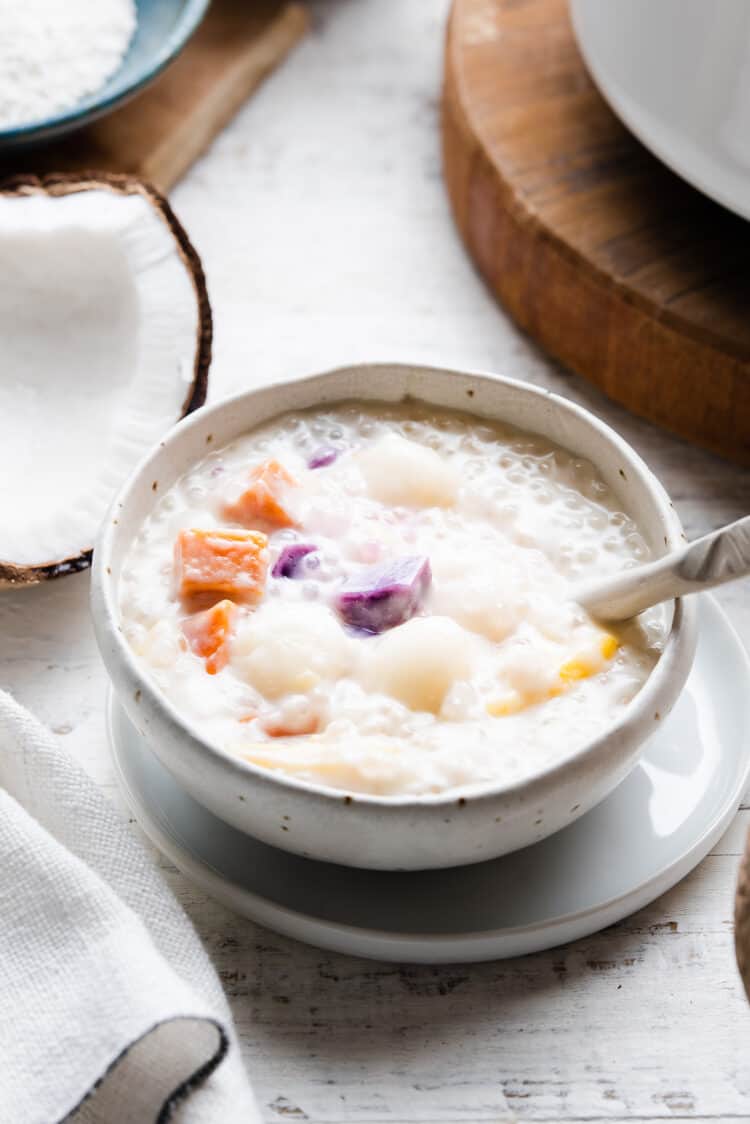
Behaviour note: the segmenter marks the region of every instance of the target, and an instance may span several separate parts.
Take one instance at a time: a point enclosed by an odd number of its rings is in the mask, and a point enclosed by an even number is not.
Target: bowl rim
[[[249,779],[275,789],[291,789],[325,803],[346,803],[380,810],[436,808],[481,803],[520,796],[539,787],[557,786],[564,776],[621,742],[645,743],[651,723],[664,719],[681,691],[693,660],[697,638],[697,605],[693,599],[676,598],[672,622],[662,654],[646,681],[615,722],[559,761],[515,781],[454,789],[439,793],[382,795],[336,789],[258,766],[210,742],[179,711],[152,678],[128,644],[121,629],[115,575],[110,563],[119,531],[118,517],[143,476],[152,477],[166,451],[192,430],[262,394],[271,394],[292,386],[310,390],[354,371],[370,377],[379,371],[424,374],[447,381],[455,377],[499,384],[573,415],[609,442],[651,493],[664,519],[670,550],[685,540],[681,522],[665,489],[631,445],[597,415],[567,398],[534,384],[485,371],[470,371],[436,367],[427,364],[380,361],[348,364],[299,378],[282,378],[230,395],[182,419],[140,460],[114,498],[102,524],[93,555],[91,596],[94,631],[106,666],[107,640],[142,697],[184,738],[188,738],[200,751],[239,781]],[[286,406],[257,424],[264,424],[296,407]],[[321,405],[347,400],[343,397],[320,400]],[[418,393],[403,396],[420,401]],[[118,685],[113,681],[115,694],[119,696]],[[473,414],[471,403],[464,412]],[[213,447],[223,444],[220,436]]]
[[[147,55],[129,80],[117,79],[131,51],[139,29],[138,4],[136,0],[136,27],[126,52],[116,70],[100,87],[71,106],[48,117],[36,119],[0,130],[0,146],[9,146],[43,140],[85,125],[108,113],[137,94],[160,74],[173,59],[180,53],[199,26],[207,12],[211,0],[185,0],[181,11],[176,16],[171,30],[157,49]],[[109,91],[105,96],[101,96],[104,89]]]

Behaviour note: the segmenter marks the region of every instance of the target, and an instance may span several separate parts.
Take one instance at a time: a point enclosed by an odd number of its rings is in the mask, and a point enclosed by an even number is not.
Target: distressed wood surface
[[[482,274],[518,323],[558,359],[601,386],[612,398],[678,434],[750,467],[750,286],[744,264],[750,249],[750,224],[706,198],[660,164],[621,124],[589,78],[572,34],[567,0],[454,0],[447,37],[442,125],[446,176],[457,225]]]
[[[476,966],[419,967],[386,965],[327,953],[281,938],[227,912],[162,864],[215,961],[229,996],[251,1075],[268,1121],[311,1121],[321,1124],[531,1121],[535,1122],[750,1120],[750,1015],[732,953],[732,904],[738,860],[750,818],[748,805],[712,853],[689,878],[653,905],[605,932],[548,953]],[[663,434],[614,406],[588,384],[555,368],[505,317],[476,276],[455,233],[441,177],[438,114],[446,0],[320,0],[311,4],[312,33],[268,81],[174,192],[172,201],[203,257],[216,316],[216,356],[209,398],[277,377],[359,359],[397,358],[495,370],[553,388],[598,411],[635,445],[669,488],[691,537],[748,512],[750,475]],[[43,588],[0,595],[0,681],[47,722],[118,803],[103,733],[104,675],[87,617],[88,575],[81,574]],[[720,598],[747,645],[750,641],[748,586],[720,590]]]

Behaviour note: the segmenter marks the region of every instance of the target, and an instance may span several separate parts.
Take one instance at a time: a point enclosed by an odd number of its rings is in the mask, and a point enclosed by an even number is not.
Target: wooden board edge
[[[597,385],[606,394],[638,416],[723,457],[750,468],[750,403],[746,391],[749,374],[747,364],[710,341],[680,332],[667,316],[654,317],[647,304],[590,264],[580,270],[582,259],[543,225],[534,214],[522,207],[494,164],[489,160],[474,137],[463,110],[454,36],[458,5],[454,3],[446,30],[444,79],[441,103],[441,128],[443,172],[452,213],[464,243],[481,276],[519,326],[566,367]],[[594,341],[581,319],[592,322],[619,318],[622,337],[647,343],[648,363],[634,374],[627,347],[614,354],[606,347],[586,351]],[[658,374],[679,349],[683,353],[684,381],[679,400],[690,406],[684,416],[674,411],[673,403],[661,402]],[[554,290],[561,296],[559,302],[542,306],[535,296],[535,278],[544,277],[544,294]],[[644,383],[649,384],[648,406],[644,408]],[[734,427],[727,428],[726,416],[734,418]],[[694,420],[698,414],[702,419],[700,428]]]

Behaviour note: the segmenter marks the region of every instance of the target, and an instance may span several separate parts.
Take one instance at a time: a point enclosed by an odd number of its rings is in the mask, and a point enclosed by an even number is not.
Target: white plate
[[[188,796],[151,754],[110,694],[109,731],[117,773],[127,801],[146,834],[172,862],[205,891],[234,910],[274,930],[324,948],[386,960],[420,962],[475,961],[529,953],[590,934],[645,906],[680,880],[707,854],[734,816],[750,773],[750,666],[743,647],[714,599],[702,598],[699,643],[694,668],[676,708],[650,741],[639,765],[611,796],[568,828],[534,846],[493,861],[461,868],[402,873],[359,870],[303,859],[265,845],[225,824]]]
[[[619,117],[654,154],[696,188],[745,218],[750,218],[750,4],[745,0],[724,0],[719,4],[696,0],[570,0],[575,34],[587,65],[599,89]]]

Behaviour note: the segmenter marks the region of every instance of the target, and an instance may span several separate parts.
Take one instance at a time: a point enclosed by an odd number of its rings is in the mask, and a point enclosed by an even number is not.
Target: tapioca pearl
[[[621,511],[615,511],[610,513],[609,518],[609,525],[612,527],[624,527],[629,521],[627,515]]]
[[[582,480],[593,475],[594,471],[593,466],[590,461],[582,458],[577,458],[572,460],[572,468],[577,477]]]
[[[156,541],[160,538],[160,529],[152,521],[148,521],[142,528],[135,541],[135,547],[137,551],[145,551]]]
[[[579,511],[583,510],[585,506],[585,502],[582,497],[578,494],[569,490],[565,495],[563,501],[564,507],[568,510],[575,511]]]
[[[174,512],[178,506],[179,498],[176,493],[170,492],[163,498],[159,506],[162,514],[166,514]]]
[[[458,442],[457,451],[463,453],[470,455],[475,455],[484,452],[484,444],[473,432],[462,436]]]
[[[442,436],[438,433],[430,432],[425,435],[424,444],[435,451],[441,451],[444,445]]]
[[[594,532],[598,532],[603,531],[608,525],[609,521],[607,512],[597,510],[590,510],[586,518],[586,524],[589,529]]]
[[[525,473],[517,466],[508,471],[506,475],[508,482],[514,485],[523,485],[526,481]]]
[[[187,483],[185,490],[185,498],[188,503],[200,503],[206,499],[208,492],[205,483],[202,479],[195,479]]]
[[[462,466],[462,472],[465,478],[470,479],[475,479],[482,475],[485,471],[483,463],[479,459],[472,458],[466,460]]]
[[[535,503],[546,506],[554,503],[557,498],[555,490],[540,482],[535,482],[532,486],[532,496]]]
[[[539,534],[534,524],[524,522],[524,516],[519,516],[519,521],[516,525],[513,532],[513,541],[519,546],[523,546],[527,549],[534,549],[539,543]]]
[[[564,530],[572,532],[573,531],[579,531],[581,528],[581,520],[577,516],[568,514],[560,519],[559,524]]]
[[[509,448],[514,452],[522,456],[523,455],[534,451],[535,445],[534,441],[527,438],[519,437],[509,442]]]
[[[637,531],[632,531],[625,537],[625,544],[635,558],[642,559],[648,555],[649,551],[646,543],[642,536]]]
[[[227,464],[222,460],[214,463],[202,474],[204,487],[208,493],[213,493],[225,487],[228,470]]]
[[[652,648],[656,648],[663,644],[666,634],[666,627],[664,621],[647,621],[642,625],[645,636],[644,638],[647,645]]]
[[[607,484],[598,478],[595,478],[586,484],[582,491],[594,501],[602,503],[606,503],[610,495],[610,490]]]
[[[615,537],[610,535],[602,541],[602,546],[603,550],[609,553],[619,553],[622,549],[622,541],[619,537]]]

